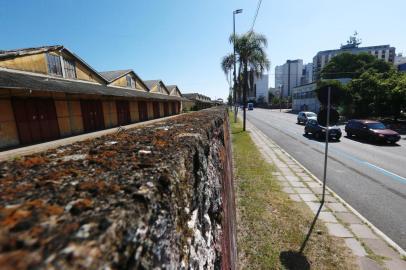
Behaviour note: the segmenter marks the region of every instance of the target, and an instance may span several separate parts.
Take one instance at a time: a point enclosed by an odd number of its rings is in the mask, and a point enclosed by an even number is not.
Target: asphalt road
[[[342,128],[343,136],[339,142],[329,142],[329,153],[327,177],[327,185],[360,213],[401,247],[406,250],[406,137],[402,136],[397,145],[374,145],[367,142],[346,138],[343,126]],[[324,144],[304,135],[304,126],[296,124],[296,115],[286,112],[279,112],[279,110],[266,110],[257,108],[252,111],[247,111],[247,120],[257,127],[320,179],[323,179]]]

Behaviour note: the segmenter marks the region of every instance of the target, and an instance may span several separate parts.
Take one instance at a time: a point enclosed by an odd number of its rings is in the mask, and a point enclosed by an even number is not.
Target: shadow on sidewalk
[[[310,227],[305,239],[299,251],[284,251],[280,253],[280,259],[281,263],[285,266],[286,269],[291,270],[299,270],[304,269],[302,270],[310,269],[310,265],[305,255],[304,254],[304,250],[309,239],[311,235],[324,203],[321,203],[315,216]]]
[[[295,251],[284,251],[280,253],[280,260],[283,266],[288,270],[306,270],[310,269],[310,265],[306,256],[299,252]]]

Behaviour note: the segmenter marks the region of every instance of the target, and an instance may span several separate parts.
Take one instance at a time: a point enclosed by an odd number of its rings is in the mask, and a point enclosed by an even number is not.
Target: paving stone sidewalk
[[[401,254],[391,247],[354,213],[334,194],[326,189],[325,203],[318,218],[323,221],[327,228],[330,235],[334,237],[343,238],[346,244],[352,251],[356,257],[360,269],[365,270],[383,269],[398,270],[406,270],[406,261],[402,259]],[[247,128],[253,140],[266,160],[275,166],[277,170],[274,174],[281,184],[283,191],[289,195],[290,199],[298,203],[305,203],[315,215],[319,209],[322,190],[321,182],[317,180],[295,160],[263,133],[247,121]]]

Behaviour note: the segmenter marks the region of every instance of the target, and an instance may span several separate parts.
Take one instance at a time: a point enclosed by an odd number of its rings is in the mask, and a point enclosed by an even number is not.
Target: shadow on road
[[[324,142],[325,140],[325,138],[323,137],[319,139],[316,139],[315,136],[314,138],[312,134],[303,134],[303,137],[307,138],[307,139],[319,142]],[[332,139],[329,139],[329,143],[336,143],[340,142],[340,138],[339,140]]]
[[[353,137],[350,137],[347,135],[344,137],[350,140],[358,142],[364,144],[368,144],[376,146],[385,147],[398,147],[402,146],[397,143],[391,144],[392,143],[380,142],[376,142],[360,138],[352,136]]]
[[[290,109],[283,109],[283,111],[282,112],[296,115],[299,114],[297,112]]]

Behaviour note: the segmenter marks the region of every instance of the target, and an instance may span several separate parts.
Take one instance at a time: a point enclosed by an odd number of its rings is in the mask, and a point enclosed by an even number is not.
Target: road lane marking
[[[354,213],[358,217],[371,228],[377,234],[381,237],[393,248],[398,251],[401,255],[406,256],[405,250],[397,244],[383,232],[379,229],[363,216],[348,203],[336,193],[326,185],[326,189],[337,198],[342,203]],[[322,185],[322,181],[311,172],[297,160],[293,156],[283,149],[274,141],[257,127],[252,124],[254,128],[258,130],[256,136],[261,137],[264,143],[268,145],[269,144],[264,141],[268,140],[275,144],[279,149],[283,151],[285,155],[286,155],[297,164],[314,179]],[[260,136],[259,132],[263,134]]]
[[[330,149],[334,152],[349,159],[379,172],[384,175],[388,176],[393,179],[402,184],[406,184],[406,178],[389,171],[382,168],[366,161],[364,160],[359,159],[338,149],[332,145],[331,145]],[[286,134],[286,133],[282,128],[282,127],[278,125],[278,126],[273,125],[268,122],[255,117],[252,118],[256,118],[259,121],[263,122],[274,128],[275,128],[281,132]],[[295,135],[300,133],[297,132],[297,131],[287,127],[283,127],[285,130]],[[324,148],[324,143],[311,140],[309,141],[312,142],[320,147]]]

